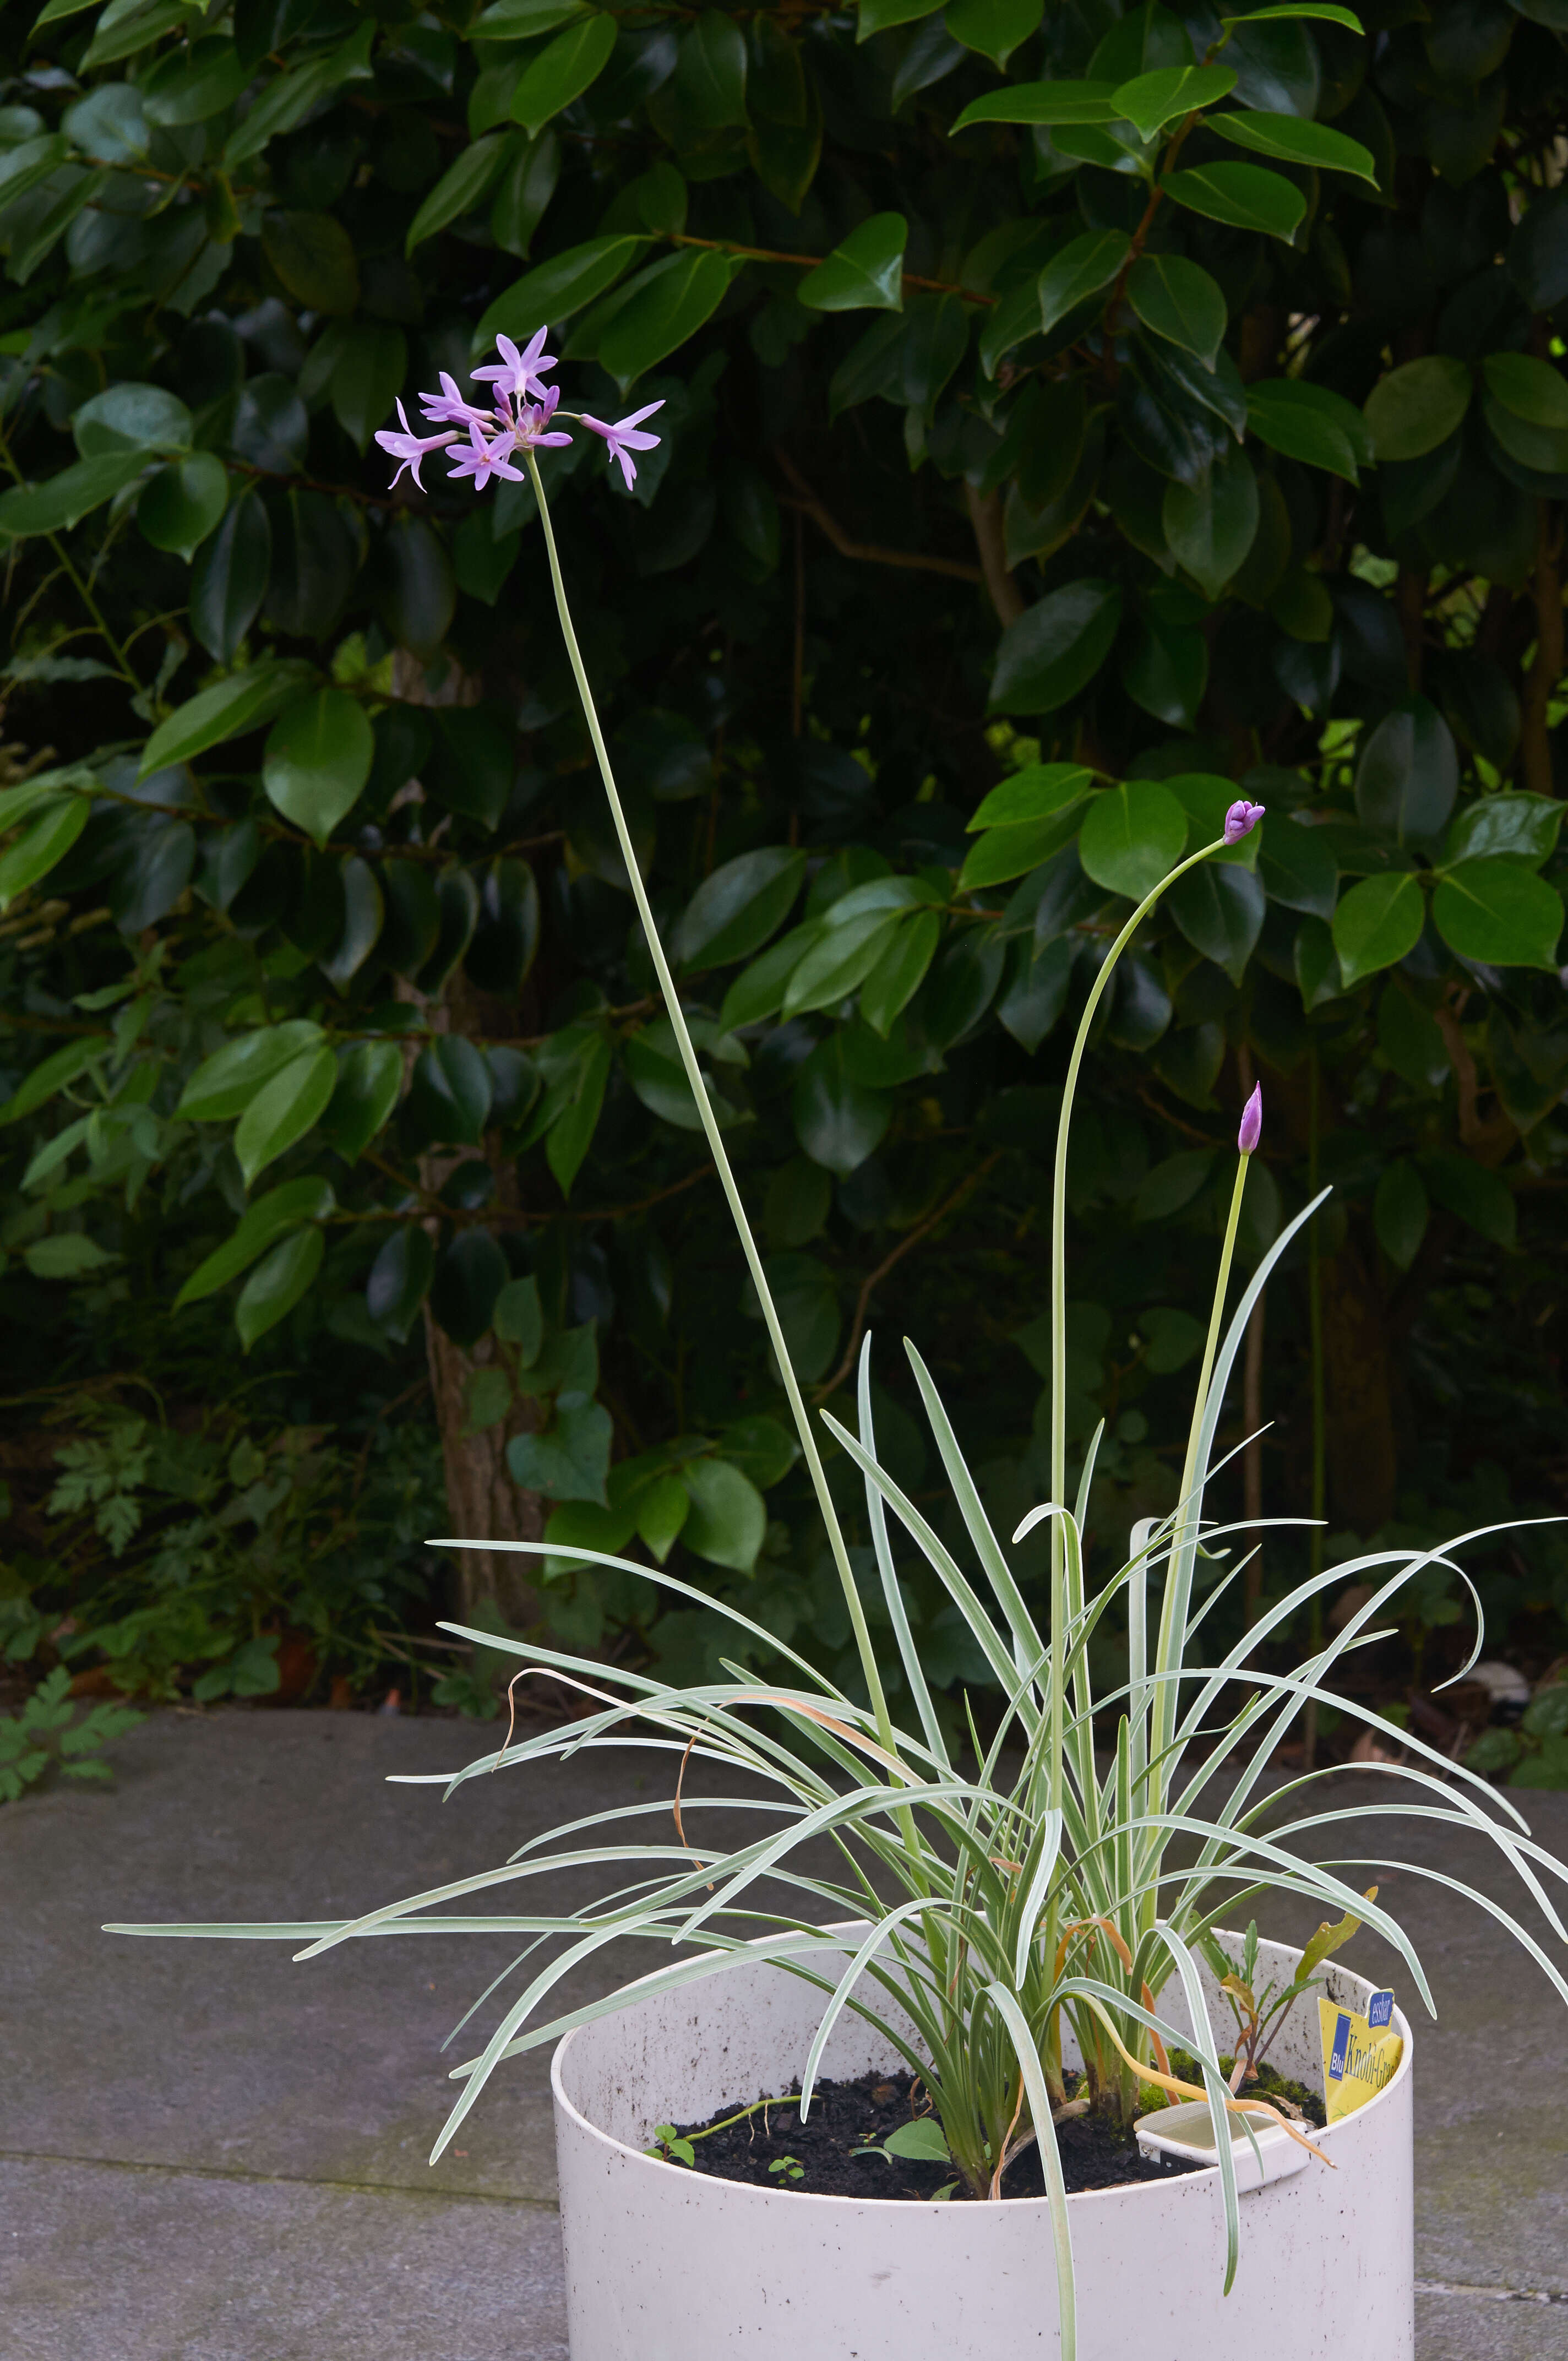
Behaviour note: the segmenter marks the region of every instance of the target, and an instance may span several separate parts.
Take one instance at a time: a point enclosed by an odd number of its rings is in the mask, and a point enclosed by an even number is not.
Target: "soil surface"
[[[886,2076],[871,2073],[851,2081],[830,2080],[817,2082],[804,2126],[795,2103],[800,2087],[740,2114],[733,2105],[718,2109],[704,2125],[675,2126],[679,2138],[690,2144],[690,2168],[709,2175],[796,2193],[929,2202],[947,2191],[956,2202],[971,2195],[949,2163],[855,2152],[873,2147],[927,2111],[923,2087],[912,2101],[913,2077],[902,2070]],[[1172,2159],[1146,2159],[1132,2137],[1099,2116],[1081,2116],[1058,2125],[1057,2135],[1069,2193],[1164,2179],[1202,2168]],[[1046,2193],[1038,2149],[1031,2145],[1008,2168],[1003,2188],[1006,2198],[1039,2198]]]

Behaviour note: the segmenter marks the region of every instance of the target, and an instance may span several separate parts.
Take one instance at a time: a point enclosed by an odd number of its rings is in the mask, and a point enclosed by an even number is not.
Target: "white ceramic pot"
[[[770,1964],[744,1962],[694,1987],[642,2000],[566,2036],[554,2055],[553,2078],[572,2361],[954,2361],[1060,2352],[1048,2208],[1045,2199],[932,2204],[783,2192],[703,2176],[643,2154],[657,2123],[698,2123],[723,2106],[784,2091],[800,2070],[825,1999],[815,1987]],[[1315,2163],[1241,2196],[1241,2260],[1232,2294],[1223,2297],[1224,2232],[1218,2169],[1069,2198],[1081,2361],[1413,2361],[1411,2041],[1405,2017],[1395,2015],[1406,2048],[1397,2075],[1373,2101],[1317,2137],[1338,2169]],[[822,2074],[852,2076],[901,2062],[877,2028],[847,2011],[828,2044]],[[1270,2054],[1281,2071],[1321,2086],[1317,2009],[1299,2004]],[[1327,1996],[1362,2011],[1374,1987],[1330,1962]],[[1299,1954],[1262,1943],[1262,1977],[1286,1975]],[[1211,1978],[1205,1980],[1216,2030],[1230,2020]],[[1164,2004],[1171,2022],[1187,2022],[1173,1989]]]

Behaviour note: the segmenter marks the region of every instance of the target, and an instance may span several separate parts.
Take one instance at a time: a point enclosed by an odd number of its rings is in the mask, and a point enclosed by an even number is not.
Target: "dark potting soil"
[[[804,2126],[795,2103],[800,2085],[729,2122],[736,2108],[722,2107],[703,2125],[675,2126],[678,2137],[690,2143],[690,2169],[713,2176],[798,2193],[930,2202],[947,2189],[955,2202],[970,2195],[949,2163],[858,2153],[917,2118],[924,2091],[912,2106],[913,2077],[903,2071],[817,2082]],[[1084,2115],[1059,2124],[1057,2134],[1069,2193],[1168,2178],[1201,2168],[1173,2159],[1146,2159],[1133,2138],[1101,2116]],[[1037,2147],[1032,2145],[1009,2166],[1003,2186],[1006,2198],[1038,2198],[1047,2193]],[[671,2156],[667,2141],[656,2152]]]

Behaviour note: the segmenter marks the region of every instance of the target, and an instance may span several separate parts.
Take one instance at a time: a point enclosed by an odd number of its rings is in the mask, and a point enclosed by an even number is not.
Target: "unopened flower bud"
[[[1246,837],[1263,816],[1266,807],[1241,797],[1227,811],[1223,829],[1224,842],[1232,846]]]
[[[1250,1156],[1259,1145],[1262,1126],[1262,1106],[1261,1085],[1255,1084],[1245,1106],[1238,1132],[1238,1150],[1244,1156]]]

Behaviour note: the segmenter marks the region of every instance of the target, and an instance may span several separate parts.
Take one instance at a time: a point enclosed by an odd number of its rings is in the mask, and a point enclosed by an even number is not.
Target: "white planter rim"
[[[634,2168],[690,2180],[693,2169],[653,2156],[615,2137],[581,2113],[565,2091],[563,2070],[572,2043],[593,2026],[582,2026],[565,2034],[552,2053],[551,2087],[555,2105],[598,2143]],[[809,2191],[762,2188],[719,2175],[700,2175],[699,2180],[716,2180],[736,2196],[768,2205],[837,2207],[907,2215],[920,2201],[864,2195],[830,2195]],[[1183,2191],[1204,2192],[1219,2169],[1217,2162],[1194,2172],[1115,2185],[1107,2189],[1070,2192],[1069,2206],[1086,2206],[1110,2200],[1123,2204],[1145,2197],[1180,2202]],[[1323,2128],[1308,2127],[1313,2142],[1327,2146],[1352,2125],[1362,2123],[1393,2098],[1411,2074],[1413,2043],[1405,2014],[1396,2006],[1391,2028],[1401,2036],[1403,2046],[1399,2066],[1384,2088],[1354,2113]],[[1047,2213],[1051,2201],[1046,2196],[1000,2199],[999,2205],[1022,2214],[1031,2208]],[[748,1954],[772,1939],[763,1936],[730,1952],[700,1954],[705,1958],[722,1956],[738,1969],[750,1964]],[[864,1922],[839,1922],[821,1928],[825,1935],[864,1933]],[[631,1995],[663,1971],[654,1971],[622,1989]],[[1235,1942],[1241,1938],[1216,1928],[1218,1940]],[[1315,1991],[1298,2005],[1307,2005],[1317,1998]],[[1324,2169],[1307,2159],[1313,2170]]]

